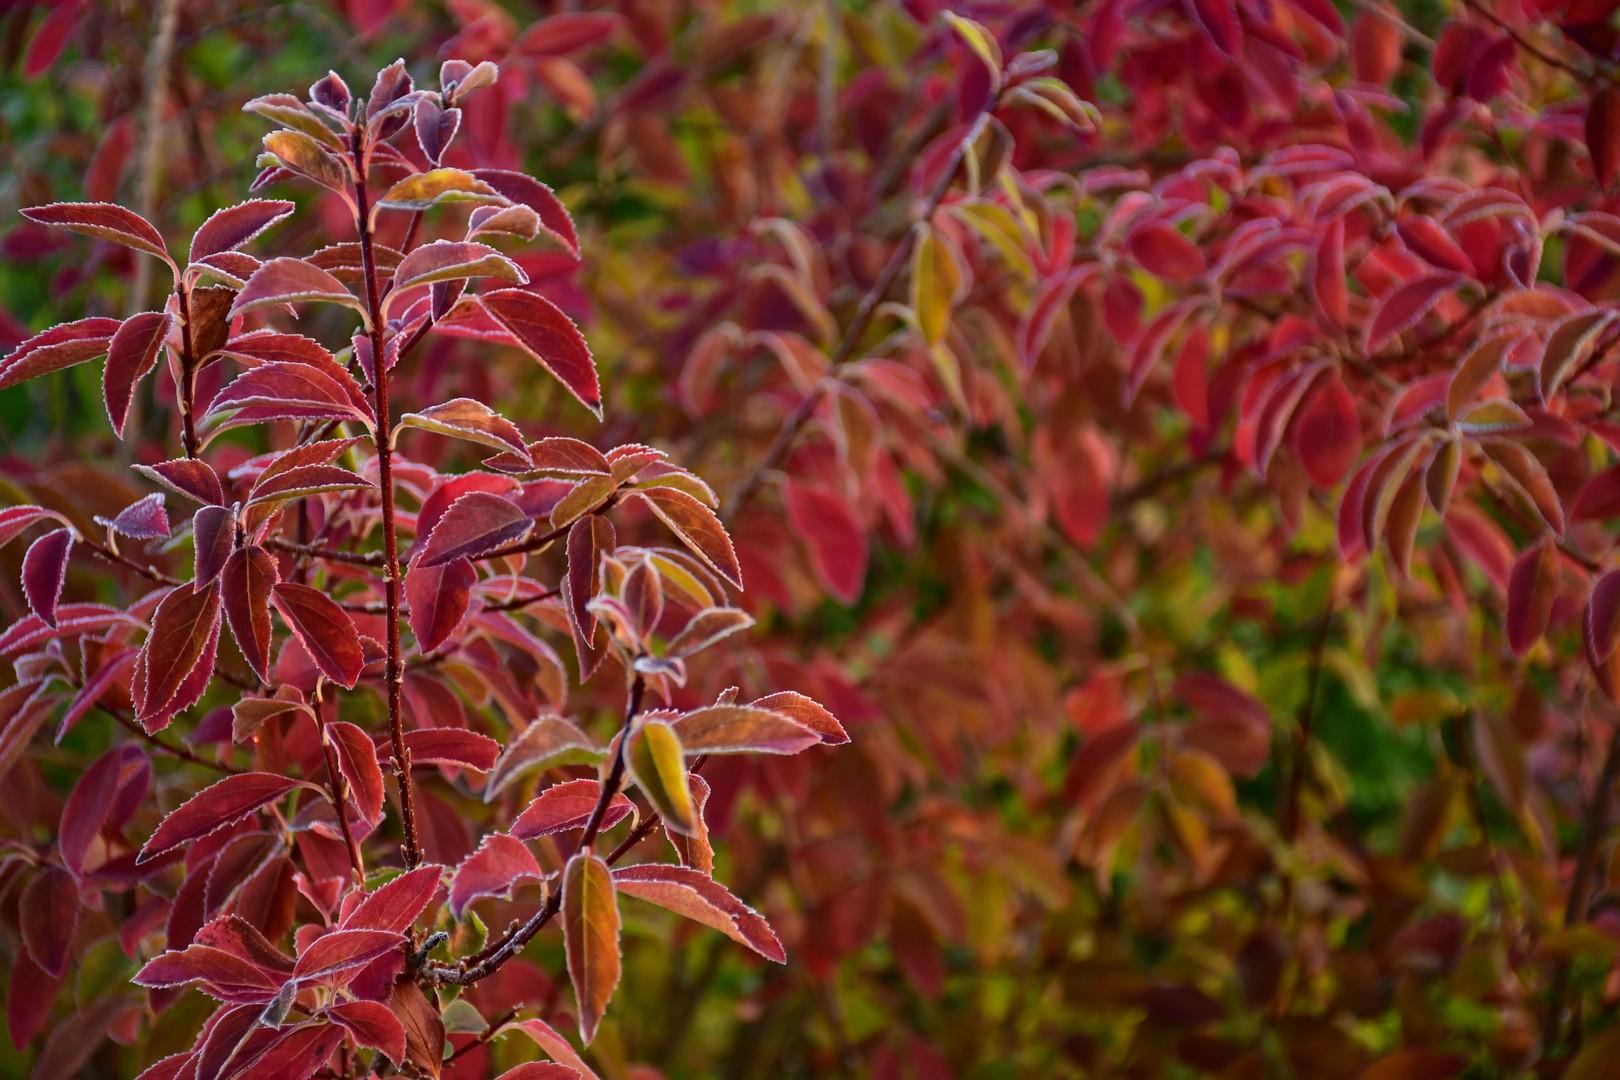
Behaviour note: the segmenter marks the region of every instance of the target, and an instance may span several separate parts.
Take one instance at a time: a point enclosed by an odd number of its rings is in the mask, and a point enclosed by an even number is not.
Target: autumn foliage
[[[10,1076],[202,1078],[944,1077],[1602,1077],[1620,1054],[1620,573],[1611,530],[1620,513],[1620,33],[1607,0],[800,4],[395,2],[136,6],[72,1],[7,9],[0,287],[0,563],[0,909]]]

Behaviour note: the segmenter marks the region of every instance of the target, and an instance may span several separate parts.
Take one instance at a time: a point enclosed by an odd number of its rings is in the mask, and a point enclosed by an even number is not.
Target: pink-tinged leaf
[[[566,12],[542,19],[529,26],[517,39],[512,51],[531,58],[564,55],[589,46],[607,38],[623,21],[621,16],[612,12]]]
[[[416,868],[380,887],[357,906],[342,923],[344,929],[376,929],[402,932],[411,926],[427,908],[440,886],[440,878],[444,868],[433,863]]]
[[[431,568],[463,559],[477,558],[517,540],[529,531],[534,521],[527,512],[511,500],[489,492],[473,491],[458,498],[437,521],[418,555],[412,560],[414,568]]]
[[[365,928],[352,928],[332,931],[315,940],[299,957],[293,976],[296,981],[305,981],[360,967],[397,948],[406,941],[404,935],[398,932]]]
[[[154,493],[132,503],[110,521],[97,517],[97,522],[108,527],[120,535],[139,540],[155,540],[170,536],[170,526],[165,510],[165,496],[161,493]]]
[[[1599,187],[1605,189],[1611,187],[1616,176],[1620,174],[1620,87],[1605,83],[1589,100],[1584,125],[1585,138]]]
[[[172,326],[173,316],[165,312],[145,312],[133,316],[123,323],[109,341],[104,376],[104,401],[114,431],[121,439],[136,384],[156,366],[160,350]]]
[[[521,732],[511,738],[486,779],[483,795],[486,803],[492,801],[508,785],[536,771],[554,766],[601,763],[605,752],[599,748],[574,724],[557,716],[543,715],[531,721]]]
[[[267,1050],[245,1069],[234,1074],[231,1080],[306,1080],[329,1059],[345,1037],[346,1029],[340,1025],[322,1022],[312,1022],[289,1029]]]
[[[1020,325],[1017,334],[1018,353],[1026,370],[1033,368],[1050,335],[1052,327],[1061,313],[1066,310],[1074,292],[1095,271],[1091,264],[1073,268],[1060,275],[1049,278],[1042,283]]]
[[[305,301],[324,301],[353,307],[364,315],[364,305],[336,277],[304,260],[286,257],[267,260],[252,275],[237,294],[227,317],[232,320],[251,310]]]
[[[266,723],[272,719],[292,713],[297,713],[305,716],[315,723],[319,722],[314,711],[303,702],[301,693],[296,688],[282,687],[273,698],[243,697],[232,707],[231,742],[238,744],[248,741]]]
[[[713,511],[692,495],[674,488],[647,488],[634,491],[693,553],[723,578],[738,589],[742,590],[741,571],[729,535]]]
[[[542,228],[556,239],[572,254],[577,257],[579,253],[579,243],[574,224],[566,208],[549,187],[523,173],[492,169],[473,169],[473,176],[488,185],[510,201],[530,208],[537,214]]]
[[[391,1061],[402,1061],[405,1053],[405,1032],[402,1024],[384,1004],[372,1001],[352,1001],[328,1006],[323,1014],[328,1019],[348,1031],[358,1045],[379,1050]]]
[[[203,674],[209,675],[220,626],[221,591],[217,582],[196,591],[183,586],[172,589],[155,610],[151,631],[143,648],[136,697],[139,719],[162,719],[191,704],[201,695],[201,686],[194,695],[189,693],[192,673],[206,661],[210,669]]]
[[[752,627],[755,623],[754,618],[738,608],[708,607],[696,613],[676,636],[670,640],[665,651],[666,657],[679,658],[688,657],[733,634]]]
[[[1158,314],[1136,339],[1128,366],[1128,374],[1124,402],[1127,409],[1133,405],[1141,389],[1160,360],[1171,338],[1175,336],[1200,304],[1199,300],[1187,300],[1169,306]]]
[[[408,620],[421,654],[431,653],[452,637],[469,610],[472,588],[477,582],[477,574],[470,559],[461,558],[436,566],[418,566],[411,569],[405,581],[405,595],[409,609]]]
[[[1314,483],[1325,490],[1336,486],[1357,462],[1362,448],[1362,434],[1354,397],[1336,373],[1319,385],[1313,396],[1299,415],[1295,438],[1302,463]]]
[[[586,1080],[600,1080],[564,1037],[542,1019],[532,1019],[517,1022],[504,1026],[501,1031],[514,1030],[520,1031],[534,1041],[547,1056],[566,1067],[575,1070]]]
[[[224,501],[224,490],[218,475],[211,466],[197,459],[178,459],[153,466],[134,465],[135,470],[156,483],[205,505],[222,505]]]
[[[1436,221],[1426,216],[1409,216],[1400,219],[1396,225],[1396,230],[1407,249],[1438,270],[1448,271],[1465,276],[1474,274],[1474,265],[1464,252]]]
[[[687,754],[762,753],[792,755],[822,742],[821,736],[783,713],[755,706],[715,705],[686,712],[673,721],[672,725]]]
[[[31,544],[25,555],[22,568],[22,584],[25,597],[31,610],[49,626],[56,627],[56,616],[74,538],[72,530],[64,528],[52,531]]]
[[[405,732],[404,742],[412,763],[438,763],[464,766],[480,772],[487,772],[492,769],[500,753],[500,744],[491,738],[468,730],[453,728],[429,728]]]
[[[520,285],[528,284],[527,275],[514,263],[495,249],[479,243],[441,240],[419,246],[406,255],[394,272],[394,294],[410,288],[441,282],[493,276]]]
[[[381,821],[385,798],[384,780],[377,759],[375,746],[370,736],[354,724],[340,721],[327,724],[324,728],[325,735],[333,745],[341,773],[347,782],[353,798],[364,820],[374,827]]]
[[[502,833],[485,834],[477,850],[465,858],[454,872],[448,900],[452,912],[458,920],[472,901],[484,897],[501,897],[510,899],[515,886],[540,880],[541,872],[531,852],[521,841]]]
[[[231,251],[252,240],[271,226],[292,214],[296,208],[293,202],[275,200],[251,200],[217,211],[206,220],[193,236],[188,260],[193,263],[227,251]]]
[[[231,509],[217,506],[204,506],[197,511],[193,518],[194,574],[193,588],[207,586],[221,573],[232,554],[235,538],[235,514]]]
[[[526,840],[584,827],[601,795],[601,783],[591,779],[578,779],[555,784],[543,791],[514,822],[510,831],[512,838]],[[634,810],[634,804],[622,794],[616,794],[610,802],[600,827],[605,831],[620,822]]]
[[[354,687],[365,665],[364,652],[351,617],[321,590],[296,583],[282,582],[271,587],[271,602],[325,677],[349,689]]]
[[[581,681],[587,680],[605,655],[594,648],[596,618],[586,607],[600,590],[600,567],[602,554],[616,549],[616,533],[606,515],[592,514],[580,519],[571,527],[566,540],[567,575],[563,583],[563,598],[574,640]]]
[[[588,345],[576,326],[559,308],[539,295],[519,289],[506,289],[482,294],[476,299],[486,313],[519,345],[560,381],[569,392],[600,419],[601,405],[598,377]]]
[[[1539,385],[1542,401],[1548,401],[1562,386],[1566,378],[1588,360],[1596,347],[1598,340],[1616,319],[1616,313],[1609,310],[1587,310],[1567,316],[1554,325],[1547,337],[1543,350],[1539,373]]]
[[[1525,337],[1522,331],[1508,331],[1488,338],[1476,346],[1456,369],[1448,387],[1446,400],[1448,421],[1455,424],[1494,375],[1502,369],[1504,359]]]
[[[1584,636],[1589,659],[1594,669],[1602,668],[1614,653],[1620,638],[1620,571],[1611,570],[1600,577],[1594,584],[1584,614]]]
[[[482,403],[470,398],[457,398],[400,417],[400,424],[470,441],[500,451],[507,451],[526,462],[531,458],[520,428]],[[575,440],[541,440],[571,443]]]
[[[28,208],[18,211],[26,218],[32,221],[120,244],[158,257],[178,273],[178,269],[168,254],[162,235],[139,215],[118,205],[107,203],[58,203]]]
[[[183,950],[165,952],[147,963],[131,980],[135,985],[151,988],[179,987],[194,982],[201,982],[210,994],[226,1001],[239,1004],[266,1003],[274,999],[279,989],[279,981],[274,980],[256,965],[225,951],[205,945],[192,944]]]
[[[1544,542],[1526,551],[1515,561],[1508,580],[1506,617],[1504,627],[1509,646],[1515,656],[1523,656],[1542,636],[1546,629],[1557,594],[1560,575],[1559,557],[1555,546],[1549,542]]]
[[[34,524],[47,519],[66,526],[69,522],[59,514],[38,506],[22,505],[0,509],[0,545],[7,543],[29,527]]]
[[[1234,0],[1187,0],[1187,10],[1194,23],[1201,29],[1211,44],[1222,53],[1234,59],[1240,58],[1243,44],[1243,32]]]
[[[528,1062],[502,1073],[496,1080],[576,1080],[584,1075],[579,1070],[560,1064],[549,1062]]]
[[[1207,268],[1203,255],[1195,243],[1169,224],[1162,222],[1154,222],[1134,231],[1129,240],[1130,256],[1149,273],[1164,280],[1176,282],[1190,281],[1204,274]],[[1207,0],[1218,4],[1224,0]]]
[[[1349,315],[1349,298],[1343,251],[1344,237],[1344,219],[1340,217],[1334,219],[1323,232],[1312,256],[1309,271],[1312,293],[1319,313],[1327,322],[1341,330],[1347,326]]]
[[[26,79],[35,79],[51,68],[60,56],[81,20],[82,0],[67,0],[52,7],[41,22],[30,41],[23,59],[23,72]],[[14,1045],[21,1047],[26,1041],[14,1041]]]
[[[1384,344],[1414,326],[1443,299],[1461,286],[1463,280],[1458,274],[1436,271],[1420,275],[1394,288],[1383,300],[1369,321],[1364,344],[1364,354],[1371,356]]]
[[[139,629],[143,626],[138,620],[119,610],[96,604],[68,604],[59,606],[57,613],[57,626],[47,626],[38,616],[29,615],[17,620],[0,635],[0,657],[12,656],[19,651],[56,638],[98,632],[115,625]]]
[[[138,746],[127,743],[100,756],[81,774],[64,806],[59,828],[58,841],[62,862],[69,873],[77,877],[83,874],[86,859],[94,840],[107,824],[123,787],[119,779],[127,771],[133,773],[143,769],[149,779],[151,765]]]
[[[782,691],[761,698],[751,703],[749,707],[768,710],[783,715],[818,735],[823,743],[829,745],[839,745],[850,742],[850,738],[842,725],[830,711],[806,695],[791,691]]]
[[[642,864],[613,871],[614,883],[618,891],[660,906],[718,930],[737,942],[778,963],[786,963],[786,955],[774,932],[759,914],[705,874],[691,868],[661,864]]]
[[[19,903],[18,914],[22,938],[34,963],[53,978],[61,978],[65,971],[81,914],[78,884],[73,875],[64,868],[52,866],[37,874],[23,891]]]
[[[563,871],[561,910],[567,965],[578,1007],[581,1042],[589,1046],[621,975],[621,963],[619,947],[620,921],[613,878],[605,861],[590,852],[578,853],[570,859]]]
[[[615,492],[617,485],[613,476],[591,475],[579,481],[558,499],[550,511],[549,524],[553,530],[567,527],[580,518],[602,507]]]
[[[375,417],[371,409],[360,397],[357,386],[340,370],[331,373],[304,363],[267,363],[243,373],[220,391],[210,403],[202,422],[218,429],[274,419],[354,419],[371,429],[375,427]],[[243,410],[228,421],[220,423],[223,413]]]
[[[107,352],[112,338],[122,325],[118,320],[103,318],[91,318],[52,327],[22,342],[0,361],[0,389],[90,360]]]
[[[10,964],[6,1006],[8,1031],[13,1047],[26,1047],[48,1018],[61,988],[62,980],[50,976],[30,958],[26,949],[18,950]]]
[[[1357,15],[1350,34],[1350,51],[1354,72],[1358,81],[1378,86],[1387,86],[1400,67],[1403,39],[1400,29],[1390,20],[1374,10],[1368,9]]]
[[[254,772],[232,775],[204,789],[166,817],[140,852],[136,863],[144,863],[178,846],[204,837],[218,829],[244,819],[262,807],[276,801],[297,788],[306,788],[325,795],[317,785],[275,774]]]
[[[265,549],[254,546],[238,550],[227,559],[221,574],[224,613],[236,641],[249,665],[262,682],[268,683],[272,631],[270,605],[272,591],[278,580],[278,571],[275,559]]]
[[[368,489],[373,487],[372,483],[351,471],[334,465],[315,464],[288,468],[272,475],[268,469],[255,483],[249,494],[248,506],[285,501],[321,493]]]
[[[854,605],[861,593],[868,559],[868,537],[865,529],[848,503],[831,486],[788,480],[782,487],[789,522],[808,547],[817,577],[828,591],[846,606]]]

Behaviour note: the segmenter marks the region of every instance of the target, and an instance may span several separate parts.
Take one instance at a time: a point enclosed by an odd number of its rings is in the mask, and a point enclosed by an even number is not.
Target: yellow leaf
[[[947,244],[934,229],[928,228],[917,245],[913,258],[912,277],[912,303],[922,335],[931,346],[942,341],[948,328],[952,306],[962,289],[962,276],[960,268]]]

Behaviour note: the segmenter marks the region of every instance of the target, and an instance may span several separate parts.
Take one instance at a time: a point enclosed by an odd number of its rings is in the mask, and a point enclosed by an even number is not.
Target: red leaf
[[[570,393],[600,419],[601,405],[598,377],[588,345],[573,322],[551,302],[536,294],[519,289],[505,289],[479,295],[475,302],[527,352],[560,381]]]
[[[1363,350],[1369,357],[1391,339],[1414,326],[1447,295],[1455,291],[1462,283],[1462,278],[1453,273],[1436,271],[1420,275],[1393,289],[1383,300],[1369,321]]]
[[[1188,334],[1175,360],[1172,376],[1172,392],[1175,403],[1187,416],[1196,430],[1209,427],[1208,402],[1208,370],[1209,336],[1207,326],[1199,321]]]
[[[566,12],[542,19],[529,26],[517,39],[512,51],[528,57],[560,56],[586,47],[608,37],[623,20],[620,15],[610,12]]]
[[[1343,256],[1344,222],[1342,217],[1333,220],[1324,231],[1311,259],[1310,278],[1312,293],[1321,316],[1332,325],[1342,330],[1348,325],[1348,288]]]
[[[134,212],[112,203],[57,203],[44,206],[26,208],[18,212],[32,221],[120,244],[158,257],[179,273],[168,253],[162,235],[150,224]]]
[[[82,4],[79,0],[68,0],[55,6],[46,15],[30,40],[24,59],[23,70],[26,79],[34,79],[49,69],[62,53],[72,33],[79,26]]]
[[[105,406],[115,432],[121,439],[136,384],[156,365],[160,349],[172,326],[173,316],[165,312],[144,312],[133,316],[121,324],[109,342],[103,381]]]
[[[294,1027],[287,1031],[262,1055],[245,1069],[233,1075],[232,1080],[306,1080],[329,1059],[347,1033],[344,1027],[323,1022],[313,1022]]]
[[[91,318],[52,327],[22,342],[0,362],[0,389],[92,359],[107,352],[111,340],[122,324],[117,319]]]
[[[541,880],[541,872],[531,852],[521,841],[503,833],[491,833],[484,836],[477,850],[465,858],[454,872],[449,895],[450,908],[456,918],[461,919],[468,904],[481,897],[499,897],[510,898],[515,885]]]
[[[400,978],[394,983],[388,1006],[400,1022],[406,1034],[406,1049],[404,1063],[414,1072],[425,1074],[435,1080],[439,1077],[445,1048],[445,1029],[436,1000],[430,1000],[414,979]]]
[[[69,873],[82,877],[86,858],[93,842],[105,827],[123,788],[119,778],[127,771],[144,768],[149,779],[150,765],[140,747],[127,743],[100,756],[81,774],[64,806],[60,822],[58,841],[62,861]],[[139,790],[144,794],[144,784]]]
[[[279,362],[265,364],[241,374],[214,397],[202,421],[218,429],[275,419],[354,419],[371,429],[376,425],[371,407],[365,403],[352,379],[340,370],[334,374],[304,363]],[[228,419],[223,418],[228,411],[236,414]]]
[[[1583,486],[1571,511],[1571,520],[1607,519],[1620,516],[1620,466],[1616,466],[1594,476]]]
[[[417,286],[448,281],[461,281],[474,277],[494,276],[521,285],[528,284],[528,277],[516,264],[493,248],[479,243],[442,240],[420,245],[406,255],[394,272],[393,295]]]
[[[1202,253],[1195,243],[1169,224],[1162,222],[1153,222],[1134,231],[1129,242],[1130,256],[1149,273],[1164,280],[1178,282],[1189,281],[1202,275],[1207,269]],[[1220,5],[1230,0],[1192,0]]]
[[[1295,439],[1302,463],[1314,483],[1325,489],[1336,486],[1355,464],[1361,453],[1362,437],[1355,399],[1335,372],[1319,386],[1299,417]]]
[[[152,628],[143,649],[136,685],[137,719],[149,724],[160,722],[199,700],[211,673],[220,628],[221,592],[218,581],[197,592],[183,585],[170,590],[153,615]]]
[[[1408,249],[1436,268],[1466,276],[1474,274],[1473,262],[1442,228],[1431,218],[1423,216],[1408,216],[1397,221],[1396,230]]]
[[[848,734],[831,712],[811,698],[793,691],[783,691],[760,698],[751,703],[750,707],[769,710],[786,716],[820,736],[822,742],[828,745],[840,745],[850,741]]]
[[[314,494],[342,491],[368,489],[373,486],[369,481],[347,469],[327,464],[312,464],[277,470],[266,469],[249,492],[248,506],[281,502]]]
[[[190,245],[189,262],[194,263],[220,253],[233,250],[255,238],[271,226],[292,214],[296,207],[292,202],[273,200],[251,200],[220,210],[211,215],[194,234]]]
[[[621,975],[620,942],[620,920],[611,873],[603,859],[589,852],[577,852],[563,869],[561,914],[563,925],[567,968],[575,991],[581,1041],[590,1044]]]
[[[352,690],[365,666],[364,654],[357,631],[350,616],[321,590],[294,583],[284,582],[274,585],[271,591],[271,602],[321,671],[329,679]]]
[[[473,491],[458,498],[435,523],[420,552],[412,560],[413,568],[431,568],[466,558],[476,558],[521,538],[532,526],[533,520],[525,510],[509,499],[485,491]]]
[[[19,920],[22,937],[31,958],[45,973],[57,979],[63,976],[78,927],[81,908],[77,881],[69,871],[60,867],[50,866],[34,877],[22,894],[19,903]]]
[[[567,248],[570,253],[577,257],[579,253],[579,243],[575,227],[566,208],[549,187],[523,173],[492,169],[471,170],[474,177],[487,184],[512,202],[527,206],[535,211],[543,228]]]
[[[1018,353],[1026,370],[1032,369],[1046,343],[1056,319],[1066,309],[1075,291],[1095,270],[1087,265],[1070,269],[1064,273],[1047,279],[1042,283],[1019,326],[1017,337]]]
[[[151,988],[180,987],[192,982],[201,982],[214,997],[237,1004],[264,1004],[275,998],[280,985],[257,966],[239,957],[210,946],[193,944],[182,950],[165,952],[147,963],[131,980],[136,985]]]
[[[405,732],[404,742],[413,764],[429,762],[462,765],[480,772],[489,772],[500,754],[500,744],[487,736],[461,729],[451,728],[430,728]]]
[[[343,929],[377,929],[402,932],[411,926],[427,908],[439,886],[443,867],[429,863],[408,872],[379,888],[359,904],[342,922]]]
[[[792,755],[822,742],[821,736],[780,712],[754,706],[714,705],[683,713],[671,723],[687,754],[763,753]]]
[[[1584,127],[1586,141],[1599,187],[1609,189],[1620,170],[1620,87],[1605,83],[1591,98],[1588,104]]]
[[[737,588],[742,590],[741,571],[729,536],[712,510],[693,496],[673,488],[647,488],[635,492],[676,535],[691,550],[712,569]]]
[[[519,840],[526,840],[584,827],[601,795],[601,783],[591,779],[577,779],[555,784],[543,791],[514,822],[510,831],[511,836]],[[610,802],[601,824],[603,830],[611,828],[632,812],[634,804],[622,794],[616,794]]]
[[[69,522],[59,514],[39,506],[21,505],[0,509],[0,545],[7,543],[35,523],[48,519],[59,522],[65,526]]]
[[[768,959],[778,963],[786,963],[786,956],[774,932],[761,916],[705,874],[691,868],[659,864],[643,864],[615,870],[612,875],[618,891],[653,903],[718,930]]]
[[[221,573],[231,555],[235,539],[235,515],[231,509],[215,506],[206,506],[199,509],[193,518],[194,572],[193,588],[207,586]]]
[[[25,555],[22,567],[22,585],[29,607],[49,626],[56,627],[56,612],[65,580],[67,567],[74,539],[72,530],[64,528],[46,534],[31,544]]]
[[[224,613],[236,641],[249,665],[262,682],[268,682],[272,630],[270,614],[270,596],[279,576],[275,558],[262,548],[253,546],[238,550],[228,558],[221,573]]]
[[[137,857],[137,864],[144,863],[178,846],[204,837],[218,829],[244,819],[262,807],[301,787],[320,792],[320,788],[300,780],[269,773],[254,772],[229,776],[205,789],[166,816]]]
[[[98,604],[67,604],[59,606],[57,613],[57,624],[54,628],[46,625],[38,616],[28,615],[16,621],[0,635],[0,657],[13,655],[21,650],[55,638],[102,631],[110,626],[119,625],[139,629],[141,625],[138,620],[121,611]]]
[[[216,472],[204,462],[194,459],[179,459],[152,466],[135,465],[135,469],[156,483],[205,505],[222,505],[224,501],[223,487]]]
[[[436,566],[419,566],[411,569],[405,581],[405,596],[409,607],[408,620],[421,654],[431,653],[453,636],[465,617],[470,605],[472,587],[477,583],[477,574],[470,559],[463,558]]]
[[[1242,52],[1243,34],[1235,3],[1231,0],[1187,0],[1189,14],[1214,47],[1235,60]]]
[[[860,598],[868,557],[868,541],[866,531],[847,502],[828,486],[789,480],[782,486],[788,519],[795,531],[808,545],[817,577],[832,595],[849,607]]]
[[[395,949],[406,940],[401,932],[366,928],[350,928],[332,931],[318,938],[299,955],[293,978],[297,981],[307,981],[343,971],[359,968]]]
[[[392,1061],[402,1061],[405,1053],[405,1033],[402,1024],[384,1004],[371,1001],[352,1001],[328,1006],[323,1015],[349,1032],[358,1045],[377,1049]]]
[[[546,1055],[566,1067],[574,1070],[587,1080],[597,1080],[597,1074],[582,1060],[569,1042],[542,1019],[531,1019],[512,1023],[508,1028],[521,1031],[535,1042]]]
[[[24,1048],[48,1019],[61,987],[62,980],[50,976],[33,961],[25,949],[17,951],[10,964],[7,994],[7,1026],[13,1047]]]
[[[376,749],[371,737],[356,725],[346,722],[333,722],[326,725],[323,730],[332,743],[343,777],[347,780],[355,802],[363,818],[368,824],[375,826],[381,821],[385,798],[384,780],[377,759]]]
[[[1594,585],[1584,613],[1584,635],[1590,661],[1594,669],[1601,668],[1613,654],[1620,639],[1620,571],[1610,571],[1598,579]]]
[[[1402,37],[1400,29],[1391,21],[1374,10],[1363,10],[1356,18],[1350,34],[1350,52],[1356,78],[1360,81],[1379,86],[1387,86],[1399,68],[1401,60]]]
[[[1555,546],[1548,541],[1527,550],[1515,561],[1508,580],[1506,617],[1504,627],[1509,646],[1515,656],[1523,656],[1542,636],[1546,630],[1557,594],[1560,575],[1559,557]]]
[[[246,312],[263,307],[277,307],[295,302],[320,300],[353,307],[365,313],[360,300],[336,277],[305,260],[287,257],[269,259],[259,267],[238,292],[228,313],[228,319],[233,320]]]
[[[502,1073],[496,1080],[576,1080],[584,1075],[577,1069],[567,1066],[550,1062],[529,1062],[515,1067]]]

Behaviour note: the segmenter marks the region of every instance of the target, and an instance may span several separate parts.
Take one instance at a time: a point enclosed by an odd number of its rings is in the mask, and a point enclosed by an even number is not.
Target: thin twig
[[[154,734],[147,732],[142,726],[120,712],[102,707],[122,726],[159,751],[180,760],[229,775],[236,775],[240,770],[199,756],[186,748],[172,745],[161,740]]]

